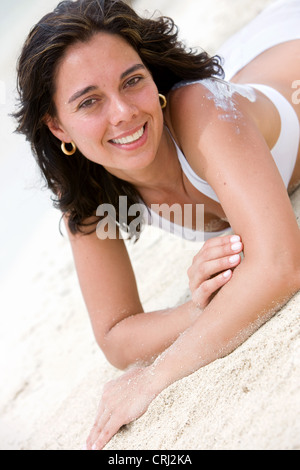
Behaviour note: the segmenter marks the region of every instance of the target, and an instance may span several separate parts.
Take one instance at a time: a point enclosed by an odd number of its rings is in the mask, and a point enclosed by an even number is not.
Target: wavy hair
[[[47,187],[54,193],[53,202],[67,217],[71,233],[90,233],[95,230],[95,216],[97,207],[103,203],[113,204],[117,212],[117,222],[119,221],[118,206],[119,196],[127,196],[128,206],[141,201],[141,197],[132,185],[108,173],[102,166],[87,159],[78,150],[71,158],[67,158],[61,151],[60,143],[47,127],[44,119],[46,115],[57,116],[53,98],[55,87],[55,73],[67,49],[76,42],[88,42],[97,32],[106,32],[123,37],[138,53],[145,65],[150,71],[160,93],[166,94],[178,81],[200,79],[224,75],[218,56],[210,57],[207,53],[185,48],[178,38],[178,30],[172,19],[167,17],[151,18],[142,18],[123,0],[83,0],[71,1],[67,0],[60,3],[53,11],[42,18],[32,29],[24,45],[18,64],[18,79],[19,107],[14,115],[18,123],[17,132],[24,134],[31,145],[32,150],[46,182]],[[87,230],[86,226],[92,226],[91,231]],[[93,219],[93,224],[86,221]]]

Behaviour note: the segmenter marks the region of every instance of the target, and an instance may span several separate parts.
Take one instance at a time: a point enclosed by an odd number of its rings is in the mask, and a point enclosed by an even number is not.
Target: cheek
[[[163,114],[159,99],[158,92],[156,88],[154,88],[144,93],[140,102],[141,104],[141,109],[145,110],[145,112],[151,116],[156,130],[160,130],[163,126]]]
[[[145,97],[145,100],[148,100],[149,106],[151,106],[154,112],[160,113],[161,109],[160,103],[159,100],[158,92],[156,88],[155,87],[152,91],[151,89],[151,93],[147,93]]]
[[[72,126],[71,132],[73,137],[74,142],[76,142],[79,147],[89,147],[96,143],[99,145],[101,141],[104,131],[103,125],[100,120],[94,119],[90,119],[86,120],[82,119],[78,124]]]
[[[158,91],[156,86],[155,83],[149,80],[147,84],[140,90],[135,95],[132,95],[133,100],[138,100],[138,105],[140,110],[141,109],[150,112],[156,112],[160,109]]]

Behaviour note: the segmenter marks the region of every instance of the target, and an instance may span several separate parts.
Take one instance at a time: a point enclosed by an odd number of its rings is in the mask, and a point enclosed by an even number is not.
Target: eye
[[[79,105],[78,109],[86,109],[91,107],[95,104],[96,100],[95,98],[90,98],[86,100]]]
[[[143,78],[144,77],[138,76],[130,78],[128,81],[127,81],[125,86],[133,87],[134,86],[140,82]]]

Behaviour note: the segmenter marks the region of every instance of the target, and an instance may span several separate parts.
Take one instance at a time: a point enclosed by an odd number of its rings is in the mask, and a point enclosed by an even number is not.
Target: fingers
[[[243,249],[243,245],[239,236],[217,237],[206,242],[198,254],[194,257],[192,266],[188,270],[190,288],[192,295],[192,299],[198,308],[204,309],[208,305],[212,298],[212,296],[232,278],[233,270],[240,264],[241,260],[240,254]]]
[[[212,295],[216,292],[228,282],[232,277],[233,272],[230,270],[225,271],[225,272],[220,274],[209,280],[201,284],[199,288],[194,291],[192,297],[193,302],[197,305],[198,308],[203,309],[208,305]]]
[[[188,269],[188,274],[190,282],[190,288],[192,292],[197,289],[200,285],[208,280],[213,276],[229,269],[233,269],[238,266],[241,260],[239,253],[242,253],[243,247],[240,237],[236,236],[228,236],[226,237],[219,237],[208,241],[194,258],[192,266]]]
[[[147,409],[152,400],[156,397],[155,393],[151,392],[153,380],[152,374],[149,375],[147,368],[135,368],[125,373],[116,380],[109,382],[104,390],[95,422],[93,427],[87,440],[87,450],[102,450],[111,439],[119,430],[122,427],[140,417]]]
[[[93,450],[102,450],[111,439],[119,430],[123,425],[124,424],[120,425],[120,421],[119,418],[115,419],[111,417],[102,428],[100,432],[98,432],[98,435],[91,448]]]
[[[203,247],[198,254],[194,257],[194,262],[199,264],[208,261],[217,260],[231,255],[240,253],[243,249],[243,245],[239,236],[233,235],[235,236],[223,237],[218,237],[214,239],[210,240],[205,243]]]
[[[121,427],[127,424],[127,419],[123,418],[123,414],[121,410],[114,410],[113,407],[109,406],[107,408],[102,404],[99,409],[94,425],[87,440],[87,450],[102,450],[105,446],[110,440],[118,431]]]
[[[241,258],[239,254],[235,255],[229,256],[215,260],[204,262],[200,269],[194,268],[194,273],[190,281],[190,287],[192,291],[199,287],[200,284],[204,283],[208,280],[213,276],[221,272],[227,271],[228,269],[232,269],[236,267],[240,264]]]
[[[87,449],[90,451],[97,440],[102,430],[108,422],[110,418],[110,414],[107,409],[106,411],[103,405],[102,406],[100,405],[98,413],[94,424],[90,432],[89,436],[87,440]]]

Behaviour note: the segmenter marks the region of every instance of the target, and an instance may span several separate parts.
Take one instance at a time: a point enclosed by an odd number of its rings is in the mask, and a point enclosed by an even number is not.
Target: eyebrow
[[[121,80],[125,78],[132,73],[136,72],[136,71],[141,69],[145,70],[147,68],[142,64],[137,64],[131,67],[123,73],[122,73],[120,78]]]
[[[68,104],[70,104],[78,99],[84,95],[92,91],[94,91],[98,88],[95,86],[89,86],[77,92],[73,95],[71,97],[68,102]]]
[[[78,91],[74,94],[71,97],[68,102],[68,104],[70,104],[77,100],[86,94],[96,90],[98,88],[95,86],[88,86],[83,89]],[[133,73],[138,70],[143,69],[145,70],[147,68],[142,64],[137,64],[131,67],[121,74],[120,79],[122,80],[132,73]]]

